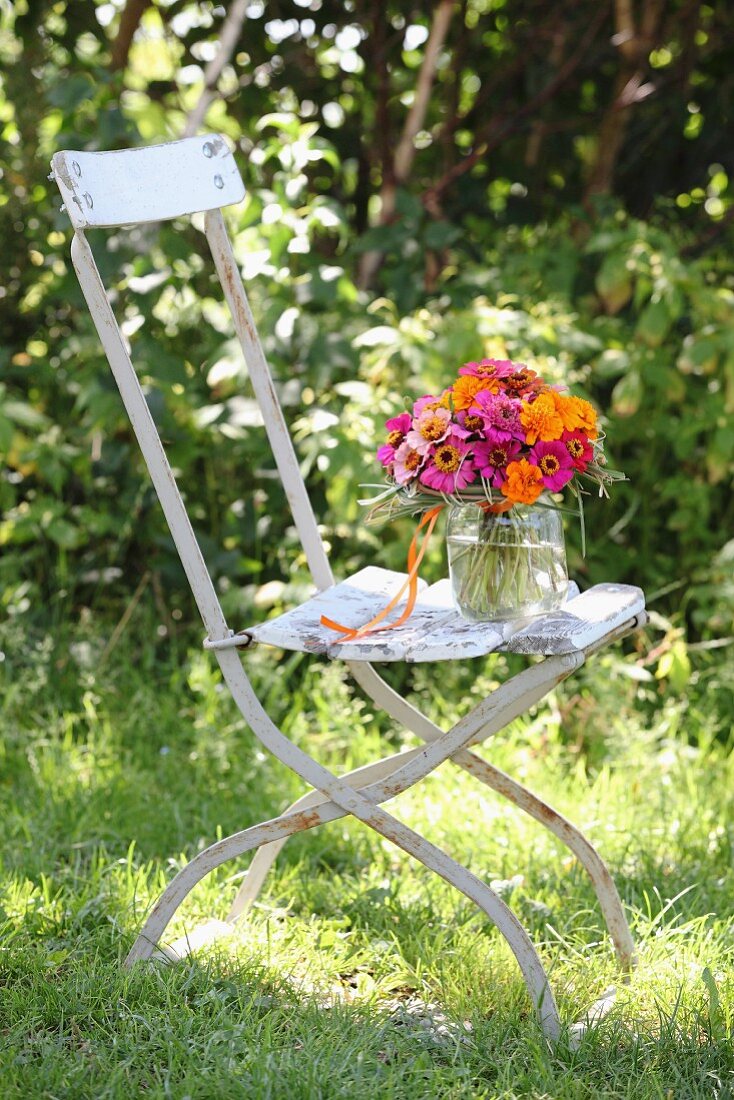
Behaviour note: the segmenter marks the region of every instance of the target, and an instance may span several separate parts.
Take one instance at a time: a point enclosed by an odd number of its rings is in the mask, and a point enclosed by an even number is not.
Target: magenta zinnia
[[[409,413],[404,413],[388,420],[385,425],[389,432],[386,443],[377,450],[377,458],[384,466],[389,468],[394,461],[396,451],[405,438],[411,426],[411,417]]]
[[[537,466],[540,471],[545,488],[555,492],[563,488],[574,475],[574,469],[571,457],[564,443],[557,441],[539,442],[531,449],[529,456],[529,463]]]
[[[479,416],[483,419],[487,433],[491,432],[494,439],[498,440],[523,439],[524,431],[520,420],[521,402],[510,398],[503,394],[494,394],[483,391],[476,394],[475,403],[469,410],[470,414]]]
[[[472,376],[490,380],[498,380],[504,378],[513,373],[515,368],[510,360],[483,359],[479,362],[469,362],[459,369],[459,376]]]
[[[506,441],[498,440],[494,442],[480,442],[475,444],[475,461],[480,474],[494,487],[500,488],[506,478],[506,468],[509,463],[521,450],[521,444],[519,440],[510,439]]]
[[[443,493],[452,494],[464,488],[476,479],[476,470],[469,454],[469,446],[457,435],[450,435],[435,447],[429,455],[426,464],[419,477],[420,482],[430,488]]]

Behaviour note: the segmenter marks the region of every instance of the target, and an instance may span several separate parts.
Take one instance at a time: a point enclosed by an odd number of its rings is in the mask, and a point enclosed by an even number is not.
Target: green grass
[[[702,686],[685,700],[658,696],[657,684],[631,676],[618,654],[598,658],[537,712],[482,749],[486,756],[537,790],[584,828],[610,863],[639,943],[640,965],[608,1017],[572,1052],[565,1043],[549,1051],[533,1018],[514,959],[488,921],[464,898],[356,822],[338,822],[290,840],[235,941],[173,968],[156,964],[124,971],[120,965],[149,906],[178,867],[213,839],[278,812],[302,790],[298,781],[262,751],[223,693],[214,663],[180,639],[152,641],[155,625],[134,622],[100,667],[106,632],[94,620],[48,637],[27,634],[17,620],[4,628],[0,751],[0,1097],[383,1097],[721,1098],[734,1096],[734,822],[731,814],[734,760],[720,732],[728,717]],[[586,876],[560,843],[465,775],[449,766],[393,803],[395,813],[494,884],[528,926],[548,968],[564,1022],[570,1023],[616,978],[611,948]],[[409,741],[347,686],[340,668],[260,652],[246,658],[276,720],[333,769],[344,770]],[[507,673],[504,657],[463,670],[417,669],[405,687],[441,722],[457,716]],[[224,913],[244,868],[230,863],[202,883],[183,908],[187,921]]]

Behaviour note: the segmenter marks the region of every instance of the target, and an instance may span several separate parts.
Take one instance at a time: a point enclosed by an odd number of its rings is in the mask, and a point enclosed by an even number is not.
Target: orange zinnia
[[[519,503],[532,504],[537,500],[544,488],[542,476],[540,469],[525,459],[509,463],[506,469],[507,480],[501,487],[501,492],[514,504]]]
[[[556,407],[554,397],[549,393],[543,393],[531,403],[523,402],[520,416],[521,424],[526,430],[526,442],[531,445],[535,444],[538,440],[545,442],[559,440],[564,430],[564,423]]]
[[[467,375],[458,377],[452,388],[454,409],[459,410],[466,409],[475,404],[476,394],[481,391],[496,393],[499,388],[498,380]]]

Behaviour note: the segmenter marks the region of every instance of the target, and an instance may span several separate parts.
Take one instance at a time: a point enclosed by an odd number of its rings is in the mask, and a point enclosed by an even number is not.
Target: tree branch
[[[527,68],[529,53],[550,34],[555,42],[558,25],[558,17],[555,11],[533,27],[532,40],[519,42],[517,55],[503,67],[495,66],[491,76],[482,80],[481,87],[469,108],[463,113],[456,111],[445,123],[440,136],[441,140],[451,135],[463,126],[473,130],[472,118],[478,117],[485,104],[493,98],[498,88],[509,86],[514,79]]]
[[[460,108],[462,85],[462,72],[464,67],[467,47],[468,29],[466,25],[466,16],[468,0],[460,0],[456,20],[458,31],[452,57],[453,78],[446,99],[446,116],[438,132],[436,140],[443,150],[443,164],[447,168],[452,161],[453,143],[452,138],[461,114]]]
[[[470,170],[489,152],[500,144],[505,138],[518,129],[523,120],[551,100],[565,83],[569,80],[584,58],[592,41],[596,36],[607,14],[607,5],[602,2],[578,45],[548,84],[516,111],[512,117],[494,116],[476,135],[478,140],[473,151],[447,171],[422,197],[428,210],[438,204],[441,196],[457,179]]]
[[[434,13],[431,29],[419,73],[414,100],[406,119],[402,134],[395,153],[394,164],[395,175],[398,182],[404,181],[409,175],[415,155],[415,137],[423,126],[428,108],[439,56],[447,35],[453,11],[454,4],[453,0],[441,0]]]
[[[543,140],[547,130],[546,121],[541,118],[537,118],[532,122],[526,145],[524,164],[529,167],[535,167],[540,156]],[[556,28],[553,35],[549,59],[550,66],[555,69],[561,64],[566,46],[566,23],[560,23]]]
[[[183,133],[184,137],[193,136],[202,124],[208,108],[217,95],[216,85],[223,70],[233,53],[244,23],[249,0],[233,0],[221,28],[217,52],[207,65],[204,74],[204,87],[197,103],[188,116]]]
[[[408,179],[415,157],[415,137],[424,125],[440,53],[446,39],[454,8],[454,0],[440,0],[434,11],[432,23],[417,81],[414,101],[406,118],[400,139],[388,171],[383,170],[383,184],[381,190],[381,206],[379,224],[386,225],[394,218],[397,198],[397,185]],[[379,249],[363,253],[358,276],[358,283],[363,289],[369,285],[380,265],[383,254]]]

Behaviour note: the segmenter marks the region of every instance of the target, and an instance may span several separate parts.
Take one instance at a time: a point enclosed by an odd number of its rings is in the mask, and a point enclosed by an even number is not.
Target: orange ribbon
[[[510,510],[514,506],[514,502],[510,500],[505,500],[492,505],[486,501],[477,502],[478,505],[483,511],[498,515]]]
[[[445,505],[441,504],[426,512],[417,527],[411,542],[408,555],[408,574],[402,586],[386,607],[367,623],[358,628],[350,628],[336,622],[325,616],[321,616],[321,624],[342,634],[341,641],[351,641],[379,631],[391,629],[402,625],[412,613],[418,596],[418,571],[426,550],[438,517]],[[382,621],[399,603],[407,588],[409,593],[405,608],[397,619],[389,623],[380,625]],[[420,549],[417,549],[418,537],[423,527],[427,527]]]

